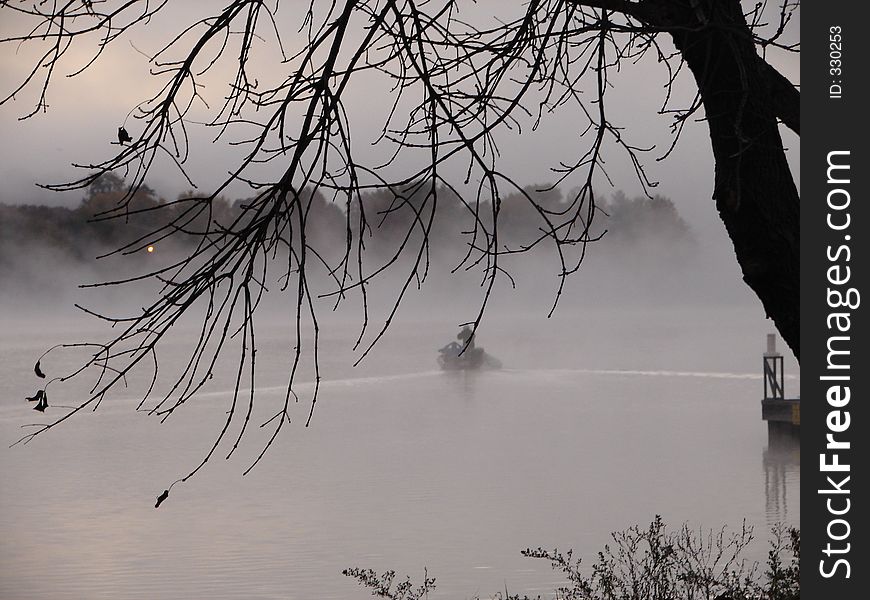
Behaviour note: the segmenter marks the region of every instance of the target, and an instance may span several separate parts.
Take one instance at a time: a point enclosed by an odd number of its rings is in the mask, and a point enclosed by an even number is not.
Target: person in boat
[[[474,354],[475,345],[474,342],[474,335],[471,329],[466,325],[456,337],[463,343],[459,343],[453,341],[438,350],[445,358],[452,359],[467,358]]]
[[[466,351],[470,351],[474,350],[475,346],[474,338],[474,334],[471,328],[466,324],[457,336],[457,337],[462,343],[464,348],[466,346]]]
[[[438,350],[447,358],[454,358],[458,357],[462,349],[461,345],[454,341],[451,341],[450,343]]]

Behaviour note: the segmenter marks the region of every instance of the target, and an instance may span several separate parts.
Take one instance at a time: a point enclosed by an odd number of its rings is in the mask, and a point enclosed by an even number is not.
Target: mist
[[[588,243],[562,247],[567,269],[580,268],[564,277],[564,290],[556,302],[555,313],[598,305],[634,307],[669,305],[749,305],[758,303],[743,283],[725,232],[701,229],[684,219],[668,195],[630,197],[620,191],[598,200]],[[7,305],[28,308],[69,305],[87,297],[111,297],[121,304],[141,304],[147,285],[107,286],[88,291],[79,286],[135,277],[184,259],[195,247],[197,239],[180,232],[165,239],[160,227],[176,214],[98,216],[113,207],[114,195],[120,195],[122,180],[114,180],[115,190],[88,193],[75,208],[20,204],[3,206],[0,276],[4,282],[0,296]],[[443,299],[449,299],[450,311],[467,310],[481,300],[488,281],[484,267],[463,259],[469,251],[473,221],[451,193],[441,190],[445,197],[437,211],[419,270],[405,300],[403,311],[419,310],[418,306],[445,307]],[[504,273],[497,275],[490,304],[493,308],[541,310],[545,316],[555,302],[562,278],[557,245],[547,238],[528,251],[499,257]],[[368,270],[375,271],[400,252],[404,233],[412,228],[411,210],[388,212],[390,199],[373,195],[366,202],[370,229],[362,235]],[[346,207],[319,195],[308,243],[332,262],[344,252]],[[522,249],[541,235],[541,225],[534,210],[517,194],[504,199],[499,228],[504,250]],[[414,251],[406,250],[399,261],[375,279],[372,289],[384,303],[398,292],[413,266]],[[527,185],[527,192],[557,209],[567,202],[566,193],[545,183]],[[324,269],[314,266],[314,286],[324,294],[335,292]],[[213,210],[228,214],[245,201],[218,199]],[[141,193],[157,208],[167,206],[168,201],[150,188]],[[407,245],[418,249],[423,236],[413,231]],[[658,200],[662,208],[652,210]]]
[[[237,176],[265,113],[249,105],[226,126],[217,111],[234,93],[237,35],[199,78],[176,150],[158,151],[140,188],[135,163],[103,173],[90,186],[57,194],[42,186],[80,180],[109,158],[125,154],[148,129],[138,109],[168,81],[158,52],[183,24],[213,12],[207,3],[177,3],[128,33],[79,75],[102,42],[96,37],[71,46],[48,89],[46,110],[18,121],[41,103],[39,86],[28,86],[0,107],[0,260],[0,444],[5,493],[0,493],[0,596],[20,598],[367,598],[370,592],[340,574],[353,566],[439,579],[431,600],[515,594],[543,597],[567,582],[546,563],[520,556],[523,547],[575,548],[588,567],[615,531],[658,519],[696,531],[753,528],[757,539],[744,558],[765,561],[772,526],[800,526],[798,425],[761,420],[764,338],[777,330],[743,277],[713,198],[714,160],[703,108],[677,127],[680,112],[695,104],[697,87],[689,68],[672,69],[661,57],[677,51],[663,35],[661,54],[621,60],[607,74],[607,132],[592,170],[582,165],[595,133],[577,106],[597,107],[593,82],[579,104],[555,102],[533,84],[518,110],[478,146],[505,178],[489,181],[451,141],[440,148],[437,170],[412,88],[393,110],[389,92],[399,79],[366,67],[342,89],[340,128],[361,180],[326,153],[298,178],[321,186],[288,192],[282,180],[299,131],[283,124],[245,171]],[[247,285],[258,303],[252,315],[241,301],[223,321],[214,312],[238,287],[241,271],[199,280],[200,296],[160,333],[154,352],[125,372],[136,345],[167,322],[136,321],[197,268],[233,245],[236,233],[273,207],[279,207],[260,237],[226,253],[253,266]],[[250,90],[287,89],[288,55],[305,48],[304,13],[293,6],[251,39]],[[438,353],[470,324],[476,346],[498,361],[481,368],[445,369]],[[0,54],[0,80],[20,83],[40,57],[38,45]],[[484,2],[461,3],[461,19],[490,26],[527,8]],[[763,57],[790,80],[799,83],[799,57],[772,44]],[[799,367],[782,342],[787,398],[800,392]],[[798,184],[799,138],[782,126],[786,157]],[[406,180],[431,163],[436,196]],[[96,354],[132,324],[139,332],[113,347],[109,367]],[[369,29],[361,11],[346,38],[349,51]],[[0,36],[9,36],[26,21],[15,15],[0,22]],[[390,135],[417,134],[399,153]],[[47,407],[28,403],[37,388],[47,395]],[[285,112],[288,124],[305,116],[295,104]],[[135,143],[120,142],[117,128],[125,127]],[[572,203],[595,194],[595,208]],[[117,383],[104,396],[99,388],[114,377]],[[280,49],[274,33],[288,31]]]
[[[200,463],[232,408],[239,356],[238,337],[230,341],[206,385],[167,418],[147,413],[167,394],[195,348],[205,307],[195,306],[158,347],[159,381],[148,402],[139,408],[151,375],[147,365],[129,376],[93,412],[85,411],[32,443],[0,454],[0,466],[15,493],[1,496],[0,522],[10,541],[0,552],[6,588],[87,595],[102,584],[167,597],[282,597],[289,589],[303,597],[369,597],[340,571],[354,565],[418,576],[423,564],[438,580],[438,599],[501,591],[536,594],[561,584],[548,567],[518,555],[528,545],[573,547],[587,557],[610,541],[609,531],[662,514],[668,522],[696,527],[755,525],[759,538],[747,557],[763,561],[767,527],[798,521],[794,441],[772,446],[759,416],[760,356],[771,324],[741,279],[726,238],[717,243],[686,223],[661,200],[654,210],[646,197],[611,197],[602,202],[595,227],[604,237],[590,244],[579,271],[570,276],[550,318],[562,269],[550,245],[504,259],[505,276],[498,276],[476,335],[477,343],[504,365],[498,372],[440,372],[436,350],[455,338],[461,324],[475,320],[485,296],[483,271],[457,269],[467,248],[465,219],[438,221],[430,241],[428,274],[419,287],[414,279],[384,335],[358,365],[353,366],[383,326],[413,265],[399,260],[368,287],[368,331],[357,347],[365,313],[358,293],[335,305],[335,295],[318,299],[319,369],[314,368],[312,326],[306,318],[296,340],[294,291],[280,291],[287,257],[276,256],[256,318],[257,368],[251,427],[228,461],[231,439],[197,476],[176,487],[157,513],[153,507],[156,496]],[[63,241],[46,234],[51,216],[31,207],[27,226],[4,217],[2,257],[3,358],[8,368],[0,414],[2,441],[8,446],[26,432],[17,426],[34,420],[22,398],[33,393],[33,361],[54,344],[108,339],[118,330],[72,306],[76,302],[113,316],[134,316],[154,299],[158,281],[79,290],[77,284],[131,277],[184,258],[192,243],[182,234],[129,254],[94,259],[140,237],[135,215],[95,234],[80,213],[81,233]],[[370,270],[383,265],[394,253],[404,217],[397,211],[365,237]],[[303,348],[287,425],[257,467],[242,478],[269,440],[273,415],[283,407],[296,343]],[[49,391],[51,416],[86,399],[94,378],[57,385]],[[534,231],[523,209],[505,208],[505,244],[519,244]],[[41,365],[52,377],[77,367],[89,352],[69,349],[50,354]],[[37,552],[58,566],[46,576],[25,541],[44,529],[59,541]],[[341,253],[344,233],[327,229],[308,240],[320,250]],[[320,295],[336,290],[324,269],[311,267],[312,287]],[[344,212],[320,197],[325,222],[343,223]],[[786,367],[790,394],[800,388],[792,360]],[[557,206],[571,191],[546,192]],[[321,377],[316,405],[308,422],[317,376]],[[251,383],[242,379],[241,398],[245,402]]]
[[[307,275],[322,335],[341,338],[342,362],[352,366],[384,329],[385,333],[357,369],[386,368],[411,350],[395,344],[393,329],[430,331],[414,352],[431,352],[453,338],[460,325],[474,322],[483,309],[478,331],[480,341],[515,367],[537,360],[537,366],[561,366],[592,360],[597,368],[630,367],[643,361],[618,346],[665,319],[667,331],[680,336],[707,329],[711,342],[734,331],[733,327],[712,328],[711,318],[750,319],[751,328],[774,329],[751,291],[743,283],[727,237],[700,230],[686,222],[669,197],[630,197],[620,192],[600,199],[590,230],[592,242],[562,248],[569,269],[582,258],[577,271],[564,277],[556,246],[548,239],[524,253],[502,255],[491,293],[484,264],[466,260],[474,221],[452,193],[444,193],[426,246],[419,232],[413,233],[402,250],[405,231],[414,230],[411,210],[388,211],[389,196],[371,194],[362,201],[369,212],[370,230],[363,234],[365,272],[376,272],[399,254],[400,258],[366,285],[366,304],[354,286],[339,298],[335,276],[313,259]],[[101,285],[107,282],[135,279],[163,266],[183,263],[200,238],[179,232],[163,240],[151,233],[176,214],[176,208],[149,187],[132,204],[167,210],[94,221],[93,214],[111,207],[124,188],[122,180],[109,178],[109,183],[88,192],[76,209],[13,205],[3,207],[3,235],[0,244],[0,301],[8,330],[30,329],[38,322],[44,329],[99,326],[110,336],[108,324],[76,308],[76,304],[103,316],[130,318],[157,299],[162,283],[152,278],[116,285]],[[268,260],[267,290],[257,311],[257,323],[268,331],[282,330],[292,348],[296,315],[293,278],[286,279],[287,256],[280,253]],[[316,194],[307,243],[333,265],[345,250],[346,207]],[[499,227],[503,248],[520,248],[541,235],[535,212],[523,197],[515,195],[504,198]],[[537,201],[557,211],[572,194],[545,184],[529,184],[525,190]],[[566,349],[543,358],[525,353],[512,329],[536,333],[538,340]],[[202,319],[202,301],[169,334],[181,338],[192,334]],[[217,200],[212,217],[228,223],[244,204],[244,200]],[[724,356],[740,356],[729,368],[743,368],[756,360],[754,340],[751,347]],[[680,369],[695,361],[691,349],[682,356],[659,360],[661,367]],[[311,350],[311,317],[301,316],[307,349]],[[422,260],[414,275],[416,249],[422,247]],[[588,346],[585,355],[568,349]]]

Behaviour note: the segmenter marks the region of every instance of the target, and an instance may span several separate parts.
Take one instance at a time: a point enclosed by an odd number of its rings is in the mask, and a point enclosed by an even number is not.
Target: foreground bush
[[[600,552],[589,573],[581,571],[581,559],[574,559],[572,550],[562,554],[559,550],[529,549],[522,551],[523,556],[547,560],[566,577],[566,584],[553,592],[556,600],[798,600],[800,596],[799,573],[800,532],[796,529],[774,528],[766,565],[744,559],[745,550],[753,538],[751,529],[744,526],[739,532],[730,533],[724,528],[717,531],[697,532],[684,525],[676,531],[668,531],[658,515],[645,530],[637,526],[612,534],[613,543]],[[395,600],[422,600],[435,588],[435,580],[426,575],[422,584],[415,585],[408,579],[395,584],[395,571],[379,575],[370,569],[345,569],[344,574],[354,578],[375,596]],[[492,597],[501,600],[532,600],[527,596],[500,594]]]

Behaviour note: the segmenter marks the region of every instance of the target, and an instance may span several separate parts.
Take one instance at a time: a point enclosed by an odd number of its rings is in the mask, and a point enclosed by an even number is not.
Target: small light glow
[[[146,250],[147,250],[148,253],[153,253],[155,248],[154,247],[153,245],[149,245]]]

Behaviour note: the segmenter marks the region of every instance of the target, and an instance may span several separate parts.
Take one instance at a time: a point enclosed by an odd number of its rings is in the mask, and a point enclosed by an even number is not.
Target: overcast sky
[[[139,124],[126,116],[158,83],[149,75],[146,60],[133,46],[151,54],[205,3],[186,3],[180,10],[171,4],[164,16],[117,42],[94,66],[75,78],[62,77],[85,59],[85,47],[64,64],[48,92],[49,110],[23,122],[17,119],[32,110],[38,89],[31,88],[0,108],[0,203],[76,204],[82,192],[58,195],[36,188],[35,182],[59,182],[74,176],[73,162],[98,162],[114,153],[117,128],[124,122],[135,138]],[[712,156],[705,123],[692,123],[674,153],[663,162],[654,160],[661,152],[649,153],[646,166],[652,179],[661,182],[657,192],[672,198],[682,213],[697,228],[719,223],[711,197],[713,179]],[[622,71],[608,96],[610,114],[614,122],[624,126],[632,142],[639,146],[655,144],[660,150],[669,146],[669,117],[657,116],[663,97],[662,71],[649,61]],[[546,182],[556,179],[549,169],[562,161],[571,161],[588,146],[589,139],[579,140],[577,116],[566,110],[545,121],[538,131],[502,141],[502,168],[523,183]],[[208,132],[195,132],[193,153],[187,166],[192,179],[204,190],[220,181],[238,157],[223,141],[212,144]],[[356,140],[373,140],[380,130],[370,115],[389,100],[375,83],[362,91],[351,109]],[[33,54],[6,43],[0,47],[0,78],[4,93],[32,67]],[[167,160],[153,170],[148,183],[168,197],[190,187]],[[608,168],[616,186],[631,194],[641,191],[628,162],[609,152]],[[770,60],[793,82],[799,82],[799,55],[771,54]],[[783,135],[797,179],[799,138],[783,128]],[[694,93],[691,78],[684,77],[678,91],[687,99]],[[0,19],[0,35],[7,35],[18,25],[14,19]],[[260,48],[268,54],[269,40],[261,40]],[[231,195],[244,196],[247,191],[236,188]],[[223,94],[215,84],[214,97]]]

